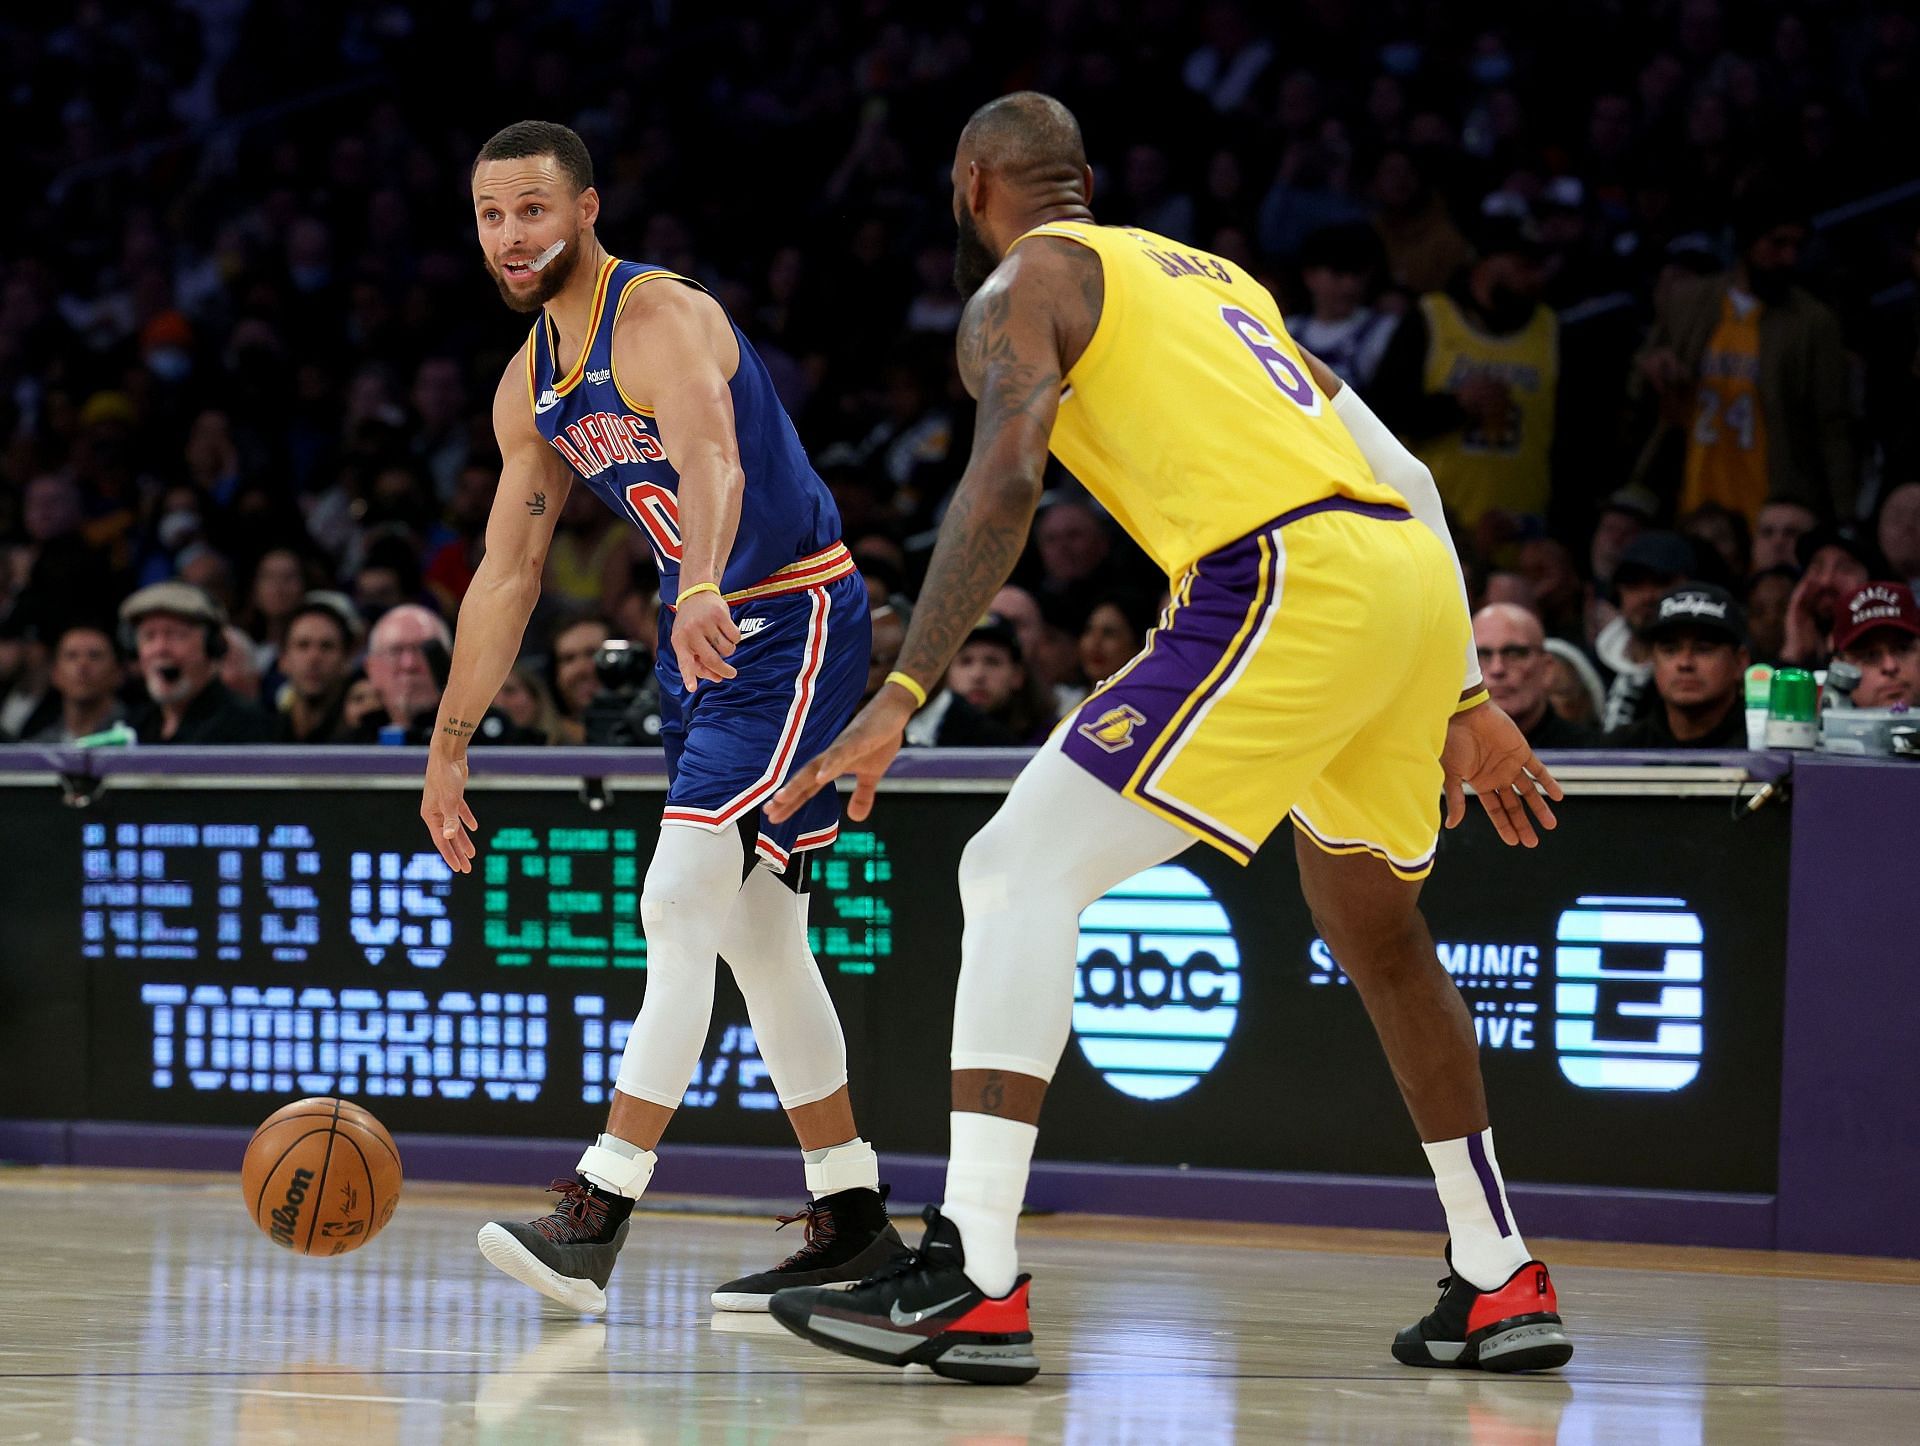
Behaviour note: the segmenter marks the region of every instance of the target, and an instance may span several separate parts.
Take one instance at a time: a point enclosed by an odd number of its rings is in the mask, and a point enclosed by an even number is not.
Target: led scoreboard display
[[[455,877],[426,841],[409,790],[108,787],[89,808],[67,807],[53,786],[0,788],[0,860],[9,925],[0,948],[0,1115],[253,1124],[282,1099],[314,1093],[363,1098],[396,1130],[576,1137],[600,1122],[648,973],[638,900],[657,829],[658,794],[630,791],[596,811],[570,789],[476,789],[480,853],[473,873]],[[1536,851],[1504,850],[1481,823],[1448,837],[1423,899],[1439,953],[1471,1010],[1509,1166],[1522,1178],[1661,1188],[1768,1190],[1777,1122],[1787,828],[1777,809],[1735,826],[1722,799],[1595,797],[1570,801],[1561,828]],[[1054,1158],[1393,1174],[1416,1168],[1412,1131],[1355,991],[1301,905],[1285,836],[1245,870],[1202,848],[1121,884],[1082,916],[1071,1037],[1048,1102],[1047,1151]],[[862,1131],[890,1150],[944,1150],[947,1056],[961,924],[955,873],[962,846],[998,803],[995,793],[885,793],[873,818],[810,859],[811,941],[844,1025]],[[777,1145],[791,1140],[745,1009],[722,966],[713,1024],[673,1136],[684,1141]],[[1699,863],[1738,848],[1738,873]]]

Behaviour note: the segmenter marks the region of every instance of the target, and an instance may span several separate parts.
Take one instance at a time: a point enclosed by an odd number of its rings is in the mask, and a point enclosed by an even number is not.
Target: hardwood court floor
[[[1372,1232],[1311,1232],[1069,1217],[1033,1222],[1026,1237],[1044,1374],[1028,1388],[984,1389],[871,1367],[813,1350],[761,1317],[715,1317],[705,1299],[711,1286],[790,1247],[760,1219],[652,1214],[637,1219],[603,1323],[545,1314],[541,1299],[484,1265],[473,1244],[479,1222],[532,1214],[537,1193],[412,1184],[390,1229],[361,1252],[335,1260],[304,1260],[275,1247],[246,1219],[234,1180],[197,1174],[0,1170],[0,1445],[17,1442],[588,1443],[910,1443],[914,1446],[1024,1446],[1028,1443],[1467,1442],[1482,1446],[1612,1443],[1912,1442],[1920,1439],[1920,1264],[1566,1244],[1547,1248],[1579,1354],[1560,1375],[1507,1379],[1406,1369],[1386,1354],[1393,1328],[1431,1305],[1437,1240]]]

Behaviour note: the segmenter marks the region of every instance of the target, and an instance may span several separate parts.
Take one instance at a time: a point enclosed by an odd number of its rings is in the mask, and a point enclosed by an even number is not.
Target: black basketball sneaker
[[[1396,1360],[1409,1365],[1477,1369],[1504,1373],[1552,1369],[1565,1365],[1574,1353],[1557,1310],[1557,1297],[1545,1265],[1531,1260],[1514,1272],[1497,1291],[1480,1290],[1453,1271],[1448,1251],[1449,1274],[1438,1283],[1443,1291],[1433,1312],[1397,1334],[1392,1350]]]
[[[494,1222],[480,1228],[478,1246],[490,1264],[562,1305],[579,1312],[597,1314],[606,1310],[605,1288],[628,1233],[633,1200],[574,1178],[554,1180],[547,1189],[562,1196],[554,1212],[530,1223]]]
[[[1028,1317],[1029,1276],[1021,1274],[1005,1297],[987,1297],[966,1275],[958,1228],[930,1204],[923,1215],[927,1227],[921,1244],[850,1289],[810,1288],[784,1290],[774,1295],[769,1310],[786,1328],[817,1345],[865,1360],[896,1366],[924,1364],[943,1377],[989,1384],[1021,1384],[1039,1373]]]
[[[772,1269],[728,1282],[710,1295],[714,1308],[724,1311],[765,1311],[773,1294],[783,1289],[813,1286],[846,1289],[909,1252],[888,1217],[885,1203],[890,1187],[883,1185],[878,1189],[850,1188],[810,1201],[796,1214],[778,1216],[776,1230],[799,1221],[803,1227],[803,1244]]]

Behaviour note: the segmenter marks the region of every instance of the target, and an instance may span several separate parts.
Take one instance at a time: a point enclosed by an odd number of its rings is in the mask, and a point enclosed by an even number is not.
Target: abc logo
[[[1682,1089],[1698,1075],[1703,1048],[1704,989],[1704,932],[1701,920],[1681,899],[1599,896],[1585,896],[1560,915],[1555,932],[1555,1046],[1561,1073],[1580,1088],[1668,1092]]]
[[[1081,917],[1072,1026],[1085,1058],[1113,1088],[1141,1100],[1166,1100],[1187,1092],[1220,1061],[1235,1026],[1240,996],[1240,955],[1228,915],[1197,876],[1183,867],[1163,865],[1134,876],[1088,908]]]

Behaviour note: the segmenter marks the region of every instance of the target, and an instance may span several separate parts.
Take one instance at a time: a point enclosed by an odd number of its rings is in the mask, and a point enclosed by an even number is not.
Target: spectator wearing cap
[[[1693,575],[1695,553],[1686,540],[1673,532],[1658,531],[1641,534],[1626,548],[1612,578],[1619,614],[1600,631],[1595,644],[1596,657],[1612,675],[1601,725],[1610,732],[1636,720],[1648,707],[1647,686],[1653,674],[1653,658],[1645,631],[1655,621],[1662,596]]]
[[[1873,582],[1855,592],[1848,600],[1834,634],[1835,655],[1861,670],[1862,679],[1852,695],[1855,706],[1863,708],[1885,708],[1900,704],[1920,707],[1920,607],[1910,586],[1902,583]]]
[[[1626,748],[1744,749],[1747,739],[1743,698],[1743,676],[1749,662],[1744,616],[1739,605],[1725,589],[1710,584],[1691,583],[1672,589],[1658,600],[1656,616],[1645,632],[1653,655],[1653,683],[1658,702],[1644,717],[1606,734],[1607,746]]]
[[[1028,741],[1041,722],[1016,632],[1009,622],[995,614],[987,614],[973,629],[949,666],[944,686],[909,723],[905,741],[916,746],[1014,746]]]
[[[1545,647],[1546,637],[1540,618],[1528,609],[1500,602],[1483,608],[1472,619],[1475,644],[1485,682],[1493,701],[1514,720],[1533,749],[1591,747],[1598,741],[1598,732],[1564,721],[1550,705],[1551,661]]]
[[[1365,224],[1354,224],[1319,229],[1308,237],[1300,253],[1301,278],[1311,302],[1307,316],[1290,318],[1289,327],[1300,344],[1318,357],[1345,382],[1364,392],[1370,388],[1400,318],[1370,305],[1373,289],[1385,263],[1378,235]]]
[[[1790,499],[1776,499],[1762,505],[1754,525],[1750,569],[1756,574],[1772,568],[1791,567],[1798,574],[1800,564],[1797,551],[1799,540],[1815,529],[1821,519],[1807,504]]]
[[[286,621],[278,665],[286,680],[277,697],[277,739],[289,743],[328,743],[344,741],[343,711],[351,661],[358,649],[361,635],[358,616],[348,598],[336,592],[308,592]]]
[[[71,624],[61,633],[54,648],[51,677],[52,691],[59,701],[59,715],[30,738],[31,742],[65,746],[124,720],[127,712],[118,695],[124,682],[124,672],[117,644],[108,628],[85,622]]]
[[[1733,221],[1738,258],[1730,272],[1674,286],[1635,365],[1632,390],[1657,410],[1634,476],[1686,512],[1715,501],[1753,519],[1769,499],[1794,499],[1822,515],[1852,517],[1856,491],[1848,393],[1850,371],[1837,316],[1793,281],[1810,231],[1804,211],[1792,195],[1761,181],[1736,198]]]
[[[366,743],[379,741],[382,729],[393,725],[404,729],[409,743],[431,743],[439,700],[444,683],[445,663],[436,666],[431,655],[436,649],[443,660],[450,651],[453,639],[443,619],[419,604],[404,603],[384,613],[370,632],[365,673],[381,698],[381,712],[364,718],[349,741]]]
[[[235,697],[219,680],[218,669],[227,647],[225,612],[202,590],[182,582],[160,582],[138,590],[121,605],[120,618],[129,633],[149,700],[129,720],[141,744],[241,744],[272,741],[272,719],[251,703]]]
[[[1847,600],[1870,581],[1890,580],[1888,567],[1870,543],[1829,524],[1817,527],[1801,537],[1795,547],[1802,574],[1788,604],[1782,660],[1788,664],[1810,668],[1824,666],[1832,654],[1832,634],[1841,618]]]
[[[1376,382],[1379,413],[1431,468],[1444,503],[1471,532],[1489,512],[1541,517],[1548,507],[1558,398],[1559,348],[1557,319],[1541,302],[1546,277],[1538,235],[1529,217],[1510,211],[1482,216],[1476,234],[1477,259],[1445,290],[1426,294],[1400,323],[1380,365]]]

